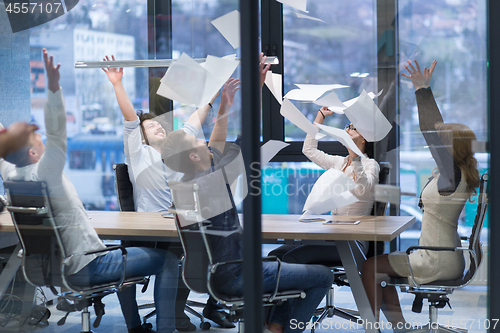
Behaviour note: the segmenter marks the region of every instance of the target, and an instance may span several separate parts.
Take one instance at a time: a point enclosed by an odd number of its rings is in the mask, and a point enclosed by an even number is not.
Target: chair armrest
[[[438,251],[460,251],[458,250],[464,251],[470,251],[475,258],[475,253],[469,249],[468,248],[460,247],[450,247],[428,246],[410,246],[406,251],[407,255],[409,255],[413,250],[417,250],[419,249],[423,250]],[[408,256],[408,265],[410,272],[410,276],[411,280],[416,287],[420,289],[420,284],[418,284],[415,280],[411,266]]]
[[[110,246],[105,249],[93,251],[88,251],[84,252],[84,255],[90,255],[94,254],[99,253],[120,249],[122,253],[122,255],[126,255],[127,253],[126,247],[119,245],[115,246]]]
[[[463,248],[448,247],[428,246],[410,246],[406,251],[407,254],[409,254],[415,250],[420,249],[424,250],[439,251],[450,251],[463,250]]]
[[[274,290],[270,297],[269,296],[268,302],[272,302],[276,296],[278,292],[278,289],[281,271],[281,261],[278,257],[274,256],[268,256],[266,257],[262,257],[263,262],[264,261],[277,261],[278,263],[278,270],[275,289]],[[244,261],[241,259],[237,260],[235,260],[223,262],[221,262],[214,264],[211,268],[211,273],[214,274],[219,266],[230,264],[241,263]]]
[[[115,246],[111,246],[104,248],[106,249],[91,251],[85,251],[84,253],[76,254],[71,255],[65,258],[62,263],[62,273],[63,283],[71,290],[75,290],[79,289],[73,286],[66,280],[65,267],[73,257],[78,256],[84,255],[84,256],[116,250],[121,250],[122,254],[123,269],[120,280],[116,284],[115,288],[120,289],[124,283],[125,279],[127,256],[127,251],[125,247],[120,245]],[[84,290],[79,290],[80,294]]]
[[[244,261],[241,259],[237,259],[239,260],[234,260],[222,262],[218,262],[211,266],[210,270],[211,274],[215,274],[219,266],[221,266],[231,264],[241,263]]]

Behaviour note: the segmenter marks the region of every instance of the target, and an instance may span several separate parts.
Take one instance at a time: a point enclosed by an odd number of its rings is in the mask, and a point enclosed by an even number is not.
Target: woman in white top
[[[317,149],[318,141],[312,136],[308,134],[304,142],[303,153],[314,163],[326,170],[333,168],[343,172],[358,185],[351,192],[359,199],[356,203],[336,209],[331,213],[337,215],[370,215],[374,202],[374,186],[379,182],[379,165],[373,158],[374,148],[373,142],[367,142],[363,136],[359,134],[353,124],[348,124],[345,129],[355,143],[364,155],[359,157],[354,151],[346,147],[349,153],[346,157],[328,154],[322,151]],[[327,263],[336,264],[340,263],[340,258],[337,250],[335,246],[318,246],[304,245],[300,246],[288,245],[284,245],[268,253],[281,258],[284,262],[305,263],[315,264],[320,263],[324,264]],[[335,113],[326,107],[322,107],[318,112],[315,122],[321,124],[329,116]],[[357,242],[363,252],[366,254],[368,250],[368,242]]]

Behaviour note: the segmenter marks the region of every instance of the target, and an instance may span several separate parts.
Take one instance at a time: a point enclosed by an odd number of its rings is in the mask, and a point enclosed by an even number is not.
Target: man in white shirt
[[[46,182],[51,199],[55,220],[68,256],[75,255],[69,263],[68,280],[74,285],[89,286],[118,280],[123,270],[122,255],[120,250],[104,252],[92,255],[81,255],[82,253],[102,250],[106,248],[90,224],[82,203],[73,185],[63,171],[67,155],[66,116],[62,94],[62,90],[59,86],[59,64],[54,66],[53,59],[44,48],[43,53],[48,80],[48,100],[44,108],[47,141],[45,146],[39,134],[33,134],[27,145],[15,153],[6,156],[6,160],[0,159],[0,171],[4,179],[9,180],[42,181]],[[127,249],[127,277],[156,275],[154,293],[157,312],[157,332],[170,333],[175,330],[173,313],[178,275],[178,260],[172,253],[157,249],[132,247]],[[147,332],[141,325],[134,294],[127,293],[128,288],[118,293],[126,323],[130,333],[143,333]]]

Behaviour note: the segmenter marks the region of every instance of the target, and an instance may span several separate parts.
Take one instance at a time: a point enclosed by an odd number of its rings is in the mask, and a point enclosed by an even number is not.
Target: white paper
[[[344,110],[346,107],[340,100],[333,90],[324,95],[320,98],[315,101],[314,103],[321,106],[327,106],[330,110],[336,112],[332,109],[334,108],[340,108],[344,107]]]
[[[334,169],[329,169],[319,177],[307,198],[303,209],[304,213],[303,216],[308,215],[313,215],[322,214],[332,210],[352,204],[359,201],[350,191],[356,187],[355,183],[341,171]]]
[[[338,84],[327,84],[323,85],[313,84],[295,84],[299,89],[306,90],[320,90],[324,93],[330,90],[345,88],[349,87],[350,86]]]
[[[345,114],[360,134],[369,142],[373,142],[381,140],[388,134],[392,127],[392,126],[368,94],[363,90],[357,101],[351,106],[344,110]]]
[[[283,100],[282,93],[282,78],[281,74],[272,73],[271,71],[268,71],[266,75],[265,82],[266,85],[271,92],[272,94],[281,105]]]
[[[344,111],[346,108],[351,106],[358,100],[359,96],[357,97],[344,102],[343,101],[344,107],[337,107],[336,105],[332,105],[331,109],[330,107],[328,108],[332,111],[333,111],[338,114],[344,114]],[[379,93],[375,94],[373,92],[369,92],[368,95],[372,100],[380,96],[383,92],[383,88]]]
[[[300,89],[294,89],[288,92],[285,97],[291,100],[295,100],[312,102],[315,101],[321,97],[326,93],[336,89],[344,88],[349,86],[339,85],[340,84],[327,85],[303,84],[294,84]]]
[[[332,127],[316,123],[315,123],[320,129],[337,140],[345,146],[345,147],[350,149],[359,156],[363,156],[364,155],[354,142],[348,133],[344,130],[339,129]]]
[[[280,110],[280,114],[305,132],[315,137],[320,130],[312,124],[285,96]]]
[[[204,88],[205,78],[207,73],[205,69],[187,55],[184,52],[169,68],[166,73],[160,81],[161,83],[157,93],[164,97],[181,102],[188,105],[195,104]]]
[[[189,105],[195,105],[199,107],[206,105],[232,74],[238,65],[238,61],[233,58],[220,58],[208,55],[206,61],[203,66],[199,64],[184,53],[169,67],[163,78],[157,92],[161,96]]]
[[[307,0],[275,0],[283,4],[285,4],[294,8],[298,9],[302,11],[307,12],[306,10],[307,4]]]
[[[240,14],[238,10],[235,10],[218,18],[210,22],[214,25],[214,26],[223,36],[231,45],[235,49],[240,47]]]
[[[326,22],[318,18],[317,18],[303,14],[299,12],[294,12],[295,15],[299,18],[307,19],[315,21],[319,21],[325,23],[326,23]]]
[[[260,168],[263,168],[275,155],[285,147],[289,146],[289,144],[278,140],[269,140],[269,141],[262,145],[260,149],[260,154],[261,154],[260,158],[261,162]]]

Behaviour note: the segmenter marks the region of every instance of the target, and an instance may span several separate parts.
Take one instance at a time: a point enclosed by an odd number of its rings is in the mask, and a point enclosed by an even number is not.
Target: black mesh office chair
[[[133,192],[133,186],[129,178],[128,167],[125,163],[120,163],[112,165],[115,172],[115,184],[119,205],[121,211],[135,211],[135,206]],[[192,307],[198,307],[203,308],[207,304],[188,300],[185,306],[186,311],[200,319],[200,328],[206,330],[210,328],[211,324],[207,322],[202,314],[194,310]],[[139,241],[122,241],[122,245],[129,246],[139,246],[154,247],[156,246],[155,242]],[[143,318],[143,323],[147,325],[147,320],[155,315],[157,311],[153,310],[145,315]],[[139,309],[155,308],[154,302],[138,305]],[[149,282],[149,277],[142,290],[143,294],[146,290]]]
[[[176,226],[185,252],[182,269],[182,277],[187,286],[193,291],[200,293],[207,293],[211,296],[229,312],[229,321],[238,322],[238,331],[243,333],[242,311],[244,304],[243,297],[235,297],[219,293],[214,287],[212,277],[220,266],[230,264],[238,263],[242,260],[226,262],[214,262],[212,253],[207,234],[214,232],[210,230],[211,222],[202,218],[198,194],[199,186],[195,184],[178,182],[169,182],[175,208],[169,210],[175,215]],[[280,268],[278,268],[278,275],[276,287],[273,293],[263,295],[263,306],[268,307],[279,304],[289,299],[296,298],[305,298],[305,292],[296,290],[282,291],[278,292]],[[276,260],[281,263],[277,257],[267,257],[262,260]]]
[[[462,240],[468,241],[468,247],[458,247],[418,246],[413,246],[407,249],[406,253],[410,254],[413,250],[422,249],[434,251],[463,251],[469,253],[469,264],[459,278],[452,280],[439,280],[429,283],[421,285],[415,282],[413,274],[408,278],[391,278],[387,281],[382,281],[382,287],[389,285],[400,287],[401,292],[413,293],[415,297],[412,308],[413,312],[421,313],[423,305],[423,299],[428,299],[429,305],[429,322],[427,326],[408,331],[414,332],[451,333],[467,332],[467,329],[455,329],[439,325],[438,320],[438,309],[446,306],[449,302],[448,295],[452,293],[454,289],[463,287],[470,283],[478,269],[482,259],[482,249],[480,239],[482,229],[488,205],[487,187],[488,175],[484,174],[481,179],[478,196],[478,205],[475,220],[469,237],[462,237]]]
[[[334,316],[338,316],[347,320],[356,322],[360,319],[358,310],[340,308],[334,305],[334,285],[341,287],[342,286],[349,286],[344,269],[341,262],[314,262],[316,263],[331,267],[334,277],[334,283],[326,295],[326,299],[325,306],[317,309],[316,310],[313,317],[313,325],[311,325],[311,332],[314,332],[317,325],[326,318],[330,318]],[[384,241],[370,241],[366,257],[369,258],[373,256],[379,255],[384,253]],[[391,167],[390,163],[386,162],[380,163],[379,180],[379,184],[387,184],[389,180],[389,176]],[[387,202],[375,202],[372,211],[371,215],[380,216],[386,215]]]
[[[82,311],[82,333],[90,332],[90,314],[87,307],[94,305],[96,316],[93,326],[98,328],[104,311],[104,305],[101,300],[104,296],[118,291],[127,286],[143,281],[143,277],[124,279],[125,273],[125,264],[122,277],[119,281],[90,287],[73,286],[67,279],[66,268],[71,258],[76,255],[67,256],[59,230],[55,223],[52,209],[45,182],[17,181],[5,181],[4,185],[8,201],[7,209],[10,213],[23,250],[22,263],[22,270],[27,281],[35,287],[47,286],[58,296],[74,302],[74,311]],[[127,254],[125,248],[121,246],[113,246],[101,251],[85,252],[77,255],[84,256],[116,249],[121,249],[125,263]],[[70,291],[58,293],[55,287],[64,287]],[[57,324],[63,325],[70,311]]]

